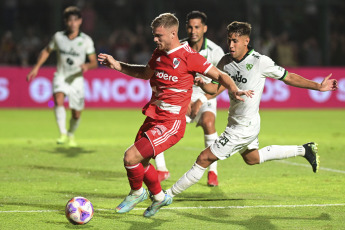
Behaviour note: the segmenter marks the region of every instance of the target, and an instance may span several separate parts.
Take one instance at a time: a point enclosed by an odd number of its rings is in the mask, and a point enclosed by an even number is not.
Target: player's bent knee
[[[243,156],[242,155],[243,159],[247,165],[252,165],[259,164],[260,162],[260,160],[254,157],[249,157]]]
[[[203,167],[207,167],[215,161],[217,160],[216,156],[213,155],[211,151],[210,151],[209,148],[206,149],[202,152],[201,153],[198,157],[196,161],[197,164]]]

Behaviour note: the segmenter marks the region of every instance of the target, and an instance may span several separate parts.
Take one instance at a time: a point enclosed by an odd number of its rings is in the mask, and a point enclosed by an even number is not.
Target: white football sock
[[[215,133],[207,135],[205,133],[204,137],[205,145],[206,148],[210,146],[210,145],[214,143],[214,142],[218,137],[218,135],[216,131]],[[217,161],[213,162],[209,167],[209,171],[212,171],[216,173],[217,175]]]
[[[164,154],[164,152],[162,152],[156,156],[155,161],[156,166],[156,170],[163,171],[168,171],[168,168],[167,170]]]
[[[272,160],[284,159],[292,157],[300,156],[304,156],[305,154],[305,150],[303,146],[292,145],[286,146],[273,145],[271,146],[267,146],[259,150],[260,162],[261,163]]]
[[[155,195],[153,195],[155,201],[163,201],[165,197],[165,194],[162,190],[161,192]]]
[[[66,125],[66,111],[64,106],[57,106],[54,108],[56,120],[60,133],[65,135],[67,134]]]
[[[72,117],[71,116],[70,123],[70,128],[69,126],[68,134],[69,136],[73,136],[75,131],[78,127],[80,122],[80,117],[79,119],[75,119]]]
[[[143,187],[142,187],[138,190],[132,190],[132,188],[129,194],[131,195],[135,195],[138,196],[142,194],[143,192]]]
[[[182,176],[171,188],[167,190],[167,192],[169,195],[174,196],[182,192],[199,181],[202,177],[206,169],[202,167],[196,163],[195,162],[191,169]]]

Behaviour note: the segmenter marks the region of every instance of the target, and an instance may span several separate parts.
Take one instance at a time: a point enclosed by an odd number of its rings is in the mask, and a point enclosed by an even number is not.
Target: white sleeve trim
[[[204,74],[208,74],[206,73],[211,69],[213,65],[211,64],[204,72]]]

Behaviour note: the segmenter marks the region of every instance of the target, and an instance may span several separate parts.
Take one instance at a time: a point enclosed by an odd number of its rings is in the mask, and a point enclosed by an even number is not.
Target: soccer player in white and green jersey
[[[198,86],[194,85],[191,99],[190,112],[186,118],[188,123],[196,123],[197,126],[202,126],[204,133],[204,139],[205,147],[207,147],[215,141],[218,136],[215,126],[215,123],[217,111],[217,104],[216,95],[211,95],[206,93]],[[186,27],[188,38],[181,40],[183,42],[187,41],[191,48],[198,52],[216,67],[220,60],[224,55],[223,49],[205,36],[207,29],[207,16],[204,12],[198,11],[190,11],[186,17]],[[165,164],[164,153],[162,153],[156,156],[155,161],[157,168],[159,182],[162,181],[171,176]],[[209,166],[208,178],[207,182],[208,186],[218,186],[217,167],[217,162],[215,162]],[[201,77],[205,83],[210,83],[212,79],[200,74],[196,74],[196,78]]]
[[[174,196],[180,193],[200,180],[208,166],[215,161],[219,160],[223,160],[230,157],[237,152],[241,154],[245,162],[250,165],[260,164],[270,160],[274,160],[300,156],[304,157],[311,164],[313,172],[317,173],[319,166],[319,157],[317,153],[317,143],[311,142],[301,145],[288,145],[284,146],[272,145],[259,149],[259,143],[258,138],[260,127],[259,105],[266,77],[281,80],[286,84],[291,86],[321,91],[333,91],[337,89],[337,81],[334,79],[329,79],[331,74],[324,78],[321,84],[304,78],[296,74],[287,72],[284,68],[276,65],[269,57],[262,55],[249,46],[251,25],[245,22],[235,22],[228,25],[227,29],[228,35],[227,39],[230,52],[223,57],[217,66],[232,77],[238,87],[243,90],[254,90],[254,96],[243,102],[236,100],[230,96],[230,104],[227,127],[214,143],[201,152],[192,168],[179,179],[171,188],[167,190],[167,194]],[[200,84],[205,91],[214,92],[219,88],[213,84]]]
[[[82,19],[80,9],[74,6],[70,6],[64,10],[63,15],[66,27],[66,31],[60,31],[56,32],[47,47],[42,50],[34,67],[27,76],[27,80],[29,81],[37,76],[39,69],[48,58],[51,52],[55,50],[57,54],[57,70],[54,75],[53,82],[53,94],[55,105],[55,115],[57,124],[60,132],[60,136],[57,140],[57,144],[64,144],[68,142],[70,147],[76,147],[77,145],[74,139],[74,133],[78,126],[80,121],[81,112],[84,107],[84,82],[83,73],[88,70],[96,68],[98,66],[95,52],[94,44],[91,38],[79,30],[82,23]],[[72,114],[68,131],[66,129],[66,113],[64,105],[65,96],[68,96],[69,104]],[[86,57],[88,57],[89,62],[86,64]]]

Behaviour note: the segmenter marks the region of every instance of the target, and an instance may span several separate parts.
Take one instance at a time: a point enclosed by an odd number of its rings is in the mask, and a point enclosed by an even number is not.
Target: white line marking
[[[345,203],[342,203],[338,204],[314,204],[294,205],[267,205],[247,206],[218,206],[220,207],[214,206],[209,206],[205,207],[201,206],[195,207],[165,207],[161,209],[174,210],[178,210],[199,209],[238,209],[259,208],[289,208],[310,207],[320,207],[341,206],[345,206]],[[14,210],[10,211],[0,211],[0,213],[31,213],[50,212],[61,212],[64,210],[33,210],[23,211],[17,210]],[[114,209],[95,209],[95,211],[114,211]],[[146,208],[136,208],[132,210],[136,210],[141,211],[146,210]]]
[[[311,167],[310,165],[306,164],[296,163],[284,160],[279,160],[275,162],[282,163],[292,165],[300,166],[305,167],[309,167],[307,168]],[[332,172],[341,173],[345,174],[345,171],[333,169],[330,168],[320,167],[319,170],[329,171]]]

